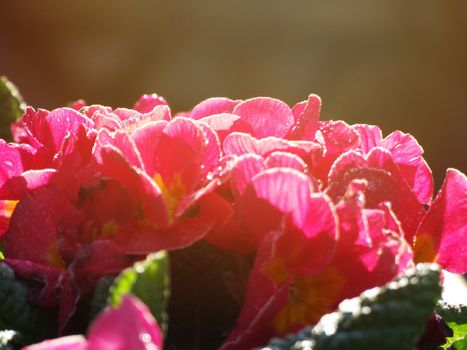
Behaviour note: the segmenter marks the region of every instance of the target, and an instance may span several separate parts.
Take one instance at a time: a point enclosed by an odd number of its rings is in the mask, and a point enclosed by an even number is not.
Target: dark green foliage
[[[26,343],[54,336],[55,324],[55,317],[53,310],[45,310],[31,305],[28,301],[28,289],[24,284],[16,280],[14,272],[6,263],[0,262],[0,330],[13,330],[21,334]]]
[[[0,138],[7,140],[11,140],[11,136],[10,125],[15,121],[21,117],[25,109],[25,105],[23,100],[16,87],[5,77],[1,75],[0,80]]]
[[[443,318],[443,319],[452,330],[453,332],[453,337],[448,338],[447,342],[444,347],[444,348],[460,350],[467,350],[467,305],[451,304],[447,303],[443,301],[440,301],[437,306],[435,310],[437,314]]]
[[[135,263],[133,267],[123,270],[115,280],[110,288],[107,303],[114,306],[119,305],[124,295],[131,293],[137,297],[149,307],[152,313],[157,320],[162,330],[166,331],[167,325],[167,318],[166,307],[168,302],[169,292],[169,287],[168,260],[166,252],[158,252],[160,253],[151,254],[143,261]]]
[[[419,264],[415,269],[407,272],[402,276],[382,287],[369,290],[363,293],[359,297],[343,301],[336,312],[323,316],[316,326],[306,328],[297,334],[288,336],[284,339],[273,339],[265,350],[344,350],[348,349],[409,350],[413,349],[418,338],[423,331],[426,322],[440,296],[441,288],[439,281],[440,271],[436,265],[428,264]]]
[[[100,279],[98,284],[94,292],[90,307],[89,318],[89,325],[93,321],[102,310],[107,306],[107,302],[109,295],[109,290],[114,282],[115,278],[110,276],[105,276]]]
[[[20,346],[22,342],[21,340],[21,336],[16,332],[11,330],[3,330],[1,331],[0,332],[0,350],[14,350],[20,347]]]
[[[171,252],[170,259],[172,278],[169,308],[169,325],[168,336],[164,344],[168,349],[201,349],[205,350],[218,349],[235,323],[243,303],[243,297],[249,272],[251,268],[251,259],[232,254],[204,242],[198,242],[184,249]]]

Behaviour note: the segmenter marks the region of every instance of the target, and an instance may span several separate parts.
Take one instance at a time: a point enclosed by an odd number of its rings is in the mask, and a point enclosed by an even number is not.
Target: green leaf
[[[4,260],[4,256],[1,250],[0,251],[0,260]]]
[[[167,327],[167,316],[166,309],[169,293],[168,260],[166,251],[148,255],[144,261],[135,263],[133,267],[125,269],[115,280],[111,287],[109,292],[108,303],[113,306],[117,306],[121,303],[123,296],[129,293],[134,295],[147,305],[163,330],[166,331]]]
[[[12,330],[4,330],[0,331],[0,350],[13,350],[17,348],[22,344],[21,340],[21,336],[16,332]]]
[[[254,258],[229,252],[202,241],[198,241],[187,248],[170,251],[171,288],[168,312],[170,317],[167,337],[164,340],[164,345],[170,349],[218,349],[225,340],[230,330],[234,327],[242,306],[248,278]]]
[[[390,350],[396,349],[405,350],[413,350],[418,337],[423,331],[426,322],[441,294],[441,287],[439,282],[440,270],[435,264],[419,264],[415,269],[408,271],[400,277],[382,287],[371,289],[362,293],[359,297],[343,301],[336,312],[323,316],[315,327],[309,327],[294,335],[290,335],[284,339],[273,339],[265,350],[306,350],[324,350],[367,349]]]
[[[447,324],[451,328],[453,332],[453,336],[448,338],[446,343],[442,348],[453,348],[457,350],[467,350],[467,305],[455,304],[451,304],[444,301],[440,301],[437,306],[435,311]]]
[[[89,323],[91,323],[97,316],[100,312],[104,310],[107,305],[107,301],[109,297],[109,291],[116,277],[106,276],[100,279],[96,288],[93,294],[93,298],[91,302],[89,317]]]
[[[6,77],[2,76],[0,78],[0,137],[6,140],[10,140],[13,138],[11,136],[10,125],[22,116],[25,110],[26,106],[17,88]]]
[[[0,262],[0,330],[13,330],[20,333],[23,336],[26,343],[32,342],[53,336],[56,328],[54,313],[34,306],[28,303],[28,288],[22,283],[16,279],[13,271],[5,262]]]

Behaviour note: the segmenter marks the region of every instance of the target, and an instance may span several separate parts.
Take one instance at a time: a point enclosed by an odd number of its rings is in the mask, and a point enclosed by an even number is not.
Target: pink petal
[[[5,249],[5,256],[11,258],[28,260],[34,262],[52,266],[63,267],[64,263],[58,253],[56,245],[59,229],[59,221],[65,222],[72,227],[77,227],[83,219],[82,213],[75,209],[67,199],[58,191],[49,186],[36,189],[21,200],[17,205],[11,219],[10,226],[6,235],[7,243]]]
[[[166,227],[168,220],[167,210],[160,190],[154,182],[146,173],[131,166],[119,150],[111,146],[106,146],[101,152],[101,163],[97,166],[103,176],[108,176],[121,184],[138,202],[142,211],[143,219],[151,223],[160,227]]]
[[[208,126],[202,123],[197,124],[204,133],[204,143],[203,158],[201,162],[200,177],[206,176],[209,173],[217,172],[220,169],[214,169],[219,166],[219,161],[221,157],[220,143],[218,135]]]
[[[253,176],[257,174],[265,168],[263,159],[261,156],[253,154],[244,154],[237,159],[231,174],[231,179],[232,187],[236,195],[238,196],[242,195],[247,187],[250,183]]]
[[[46,118],[49,113],[51,113],[46,110],[39,109],[36,111],[31,107],[27,107],[25,114],[16,122],[12,126],[12,130],[15,141],[29,144],[35,148],[39,148],[45,144],[48,136],[47,131],[46,122]]]
[[[302,105],[298,105],[294,106],[293,112],[295,119],[295,124],[289,132],[287,138],[291,139],[310,140],[314,140],[315,136],[315,133],[318,128],[318,123],[321,107],[321,100],[318,95],[310,94],[307,101],[301,109]]]
[[[236,106],[232,113],[240,116],[244,120],[251,125],[254,131],[254,136],[258,138],[262,138],[270,136],[283,137],[285,136],[291,127],[294,121],[294,117],[292,111],[289,106],[280,100],[264,97],[259,97],[246,100]]]
[[[322,144],[324,148],[324,152],[321,159],[315,161],[311,170],[313,175],[321,180],[325,185],[329,171],[332,165],[337,158],[346,151],[358,148],[360,141],[358,133],[347,124],[341,121],[327,121],[325,122],[320,122],[320,127],[316,134],[316,140]]]
[[[377,147],[371,150],[366,159],[354,150],[343,154],[335,163],[329,175],[327,192],[333,199],[339,199],[345,192],[349,183],[354,179],[365,179],[368,183],[366,194],[367,208],[376,208],[380,202],[388,201],[392,204],[394,211],[401,222],[408,241],[410,242],[425,212],[422,205],[407,184],[398,167],[392,160],[391,155],[387,150]]]
[[[142,96],[141,96],[139,100],[134,104],[133,109],[141,113],[148,113],[152,111],[156,106],[163,105],[167,105],[167,104],[166,100],[162,97],[157,95],[158,94],[146,94]]]
[[[217,133],[221,142],[227,137],[230,133],[235,132],[253,133],[251,126],[240,117],[236,115],[228,113],[219,113],[221,114],[216,114],[200,119],[200,122],[206,123],[210,127]]]
[[[84,245],[78,250],[71,266],[70,271],[83,292],[89,292],[96,286],[98,281],[102,276],[111,275],[115,275],[121,272],[125,268],[131,265],[132,259],[122,250],[120,246],[113,241],[108,239],[101,239],[91,242],[90,244]]]
[[[61,148],[62,143],[67,133],[76,134],[79,128],[83,125],[90,129],[95,125],[91,120],[82,114],[70,108],[60,108],[52,111],[46,117],[46,121],[48,128],[49,137],[47,141],[47,147],[54,147],[53,150],[57,153]]]
[[[75,101],[70,104],[70,108],[74,109],[74,110],[78,111],[87,105],[86,101],[82,99],[80,99]]]
[[[267,137],[259,140],[249,134],[234,132],[226,137],[223,144],[224,153],[230,155],[237,155],[237,156],[248,153],[254,153],[264,156],[268,156],[271,152],[278,151],[283,151],[295,154],[306,161],[311,163],[314,158],[318,158],[321,153],[321,148],[317,143],[309,141],[292,141],[274,137]]]
[[[150,123],[136,130],[131,136],[134,141],[139,152],[142,158],[142,161],[146,170],[149,174],[154,175],[157,171],[158,166],[156,154],[157,150],[158,141],[168,123],[164,121],[160,121],[158,122]]]
[[[24,347],[22,350],[87,350],[87,342],[83,336],[79,335],[71,335],[68,336],[50,340],[46,340],[40,343],[35,344]]]
[[[320,272],[329,263],[333,256],[338,237],[337,216],[329,198],[321,193],[311,194],[306,204],[306,208],[298,207],[292,214],[294,224],[296,228],[291,228],[281,237],[279,237],[276,247],[277,252],[276,257],[282,257],[286,264],[288,270],[293,272],[298,275],[312,276]],[[298,221],[301,220],[303,215],[303,222]]]
[[[420,203],[425,204],[430,204],[432,200],[434,189],[434,182],[432,172],[425,159],[421,158],[420,161],[416,167],[406,167],[400,166],[402,172],[404,177],[411,188],[416,195]]]
[[[368,153],[372,148],[380,146],[382,141],[382,134],[381,129],[377,126],[373,125],[361,124],[357,124],[352,126],[358,133],[360,137],[360,147],[364,154]]]
[[[404,133],[400,131],[395,131],[388,135],[382,142],[382,146],[391,152],[392,157],[395,162],[399,164],[414,165],[418,164],[419,160],[423,153],[423,150],[416,140],[412,135]]]
[[[115,116],[123,122],[130,122],[136,119],[136,120],[140,119],[141,115],[141,113],[132,109],[124,108],[117,108],[112,112],[114,116]]]
[[[111,146],[118,149],[131,165],[144,170],[144,166],[141,157],[140,153],[135,143],[131,137],[126,133],[122,131],[118,131],[111,133],[107,129],[102,129],[98,132],[94,147],[92,151],[95,159],[100,162],[102,157],[101,153],[103,148],[107,146]]]
[[[222,97],[213,97],[215,98],[210,98],[203,101],[196,105],[193,109],[189,115],[190,118],[195,119],[200,119],[209,116],[222,113],[231,113],[235,107],[240,101],[236,100],[232,100],[228,98]]]
[[[169,188],[176,174],[180,174],[182,182],[188,192],[199,180],[199,173],[203,164],[207,140],[201,128],[195,124],[193,120],[185,118],[175,118],[165,127],[163,133],[157,143],[156,151],[153,156],[156,160],[157,165],[156,170],[161,176],[165,183]]]
[[[157,121],[164,120],[168,121],[171,119],[171,115],[170,108],[166,105],[159,105],[154,108],[154,109],[147,113],[143,115],[142,121],[138,124],[141,124],[142,122],[147,123],[151,121]]]
[[[283,168],[276,168],[267,170],[258,174],[252,178],[251,185],[245,190],[244,195],[238,200],[238,207],[239,213],[245,227],[257,237],[259,242],[266,233],[279,229],[284,216],[293,215],[294,223],[300,228],[307,214],[308,203],[312,188],[312,184],[309,178],[305,175],[293,169]],[[282,190],[287,187],[287,191]],[[262,221],[257,221],[259,217]]]
[[[415,236],[415,240],[414,249],[416,262],[427,262],[434,261],[441,265],[444,269],[454,273],[467,273],[467,250],[465,244],[467,237],[467,177],[459,171],[454,169],[448,169],[443,185],[437,196],[423,220]]]
[[[20,175],[24,170],[27,170],[27,165],[23,164],[24,159],[29,163],[31,158],[33,154],[33,150],[29,148],[24,145],[19,145],[11,143],[8,143],[2,139],[0,139],[0,187],[6,181],[14,176]]]
[[[92,325],[88,337],[88,345],[87,350],[118,350],[122,349],[143,350],[162,350],[163,346],[163,336],[157,322],[151,314],[147,306],[134,297],[129,296],[125,296],[122,301],[121,305],[116,309],[108,309],[99,315]]]
[[[382,146],[390,151],[394,162],[397,163],[400,168],[402,173],[409,185],[414,191],[422,204],[429,204],[432,198],[434,185],[431,171],[426,162],[422,157],[423,150],[414,137],[409,134],[403,133],[399,131],[395,131],[382,140]]]
[[[42,169],[40,170],[30,170],[26,171],[20,175],[12,177],[3,184],[0,189],[0,197],[4,199],[8,199],[12,200],[21,199],[33,190],[43,186],[49,184],[57,173],[56,169]]]
[[[265,163],[266,167],[269,168],[283,167],[292,168],[304,172],[306,171],[307,167],[306,163],[302,159],[296,155],[288,152],[277,151],[272,153],[266,158]]]
[[[392,190],[388,181],[387,188],[380,187],[380,192],[378,195],[381,199],[385,197],[391,202],[394,211],[401,222],[403,228],[408,242],[411,241],[421,220],[425,214],[425,210],[414,193],[409,187],[397,165],[393,160],[391,153],[379,148],[374,148],[368,155],[368,162],[369,166],[383,169],[389,172],[392,182],[396,185]]]

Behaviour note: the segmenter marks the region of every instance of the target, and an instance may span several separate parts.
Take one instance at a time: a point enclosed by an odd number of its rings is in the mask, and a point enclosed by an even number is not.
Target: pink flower
[[[158,104],[147,114],[119,109],[114,111],[100,106],[83,107],[82,111],[89,114],[89,118],[72,109],[64,109],[42,114],[28,114],[17,123],[18,130],[25,131],[25,140],[35,145],[0,143],[5,148],[3,165],[9,170],[0,173],[5,175],[0,187],[2,225],[0,235],[4,232],[6,261],[21,278],[34,280],[42,286],[32,296],[32,301],[44,307],[59,307],[59,326],[64,328],[74,311],[81,294],[91,291],[102,276],[117,273],[137,257],[157,250],[181,248],[201,238],[219,221],[223,221],[227,208],[219,205],[216,196],[210,194],[219,183],[219,177],[228,170],[228,165],[222,159],[216,134],[207,125],[185,118],[176,118],[170,121],[151,119],[160,108],[169,109],[165,104]],[[24,161],[32,148],[31,154],[44,151],[43,160],[47,167],[29,170]],[[190,207],[197,215],[184,215]],[[52,137],[39,126],[52,130]],[[112,131],[110,120],[119,128]],[[151,96],[144,106],[154,102]],[[44,123],[28,120],[33,117]],[[85,120],[89,125],[77,125]],[[93,128],[101,123],[99,130]]]
[[[161,350],[163,347],[163,335],[156,321],[151,314],[149,309],[144,304],[134,297],[125,296],[122,301],[121,305],[116,309],[108,309],[102,312],[92,324],[86,340],[82,335],[75,335],[44,341],[40,343],[24,347],[23,350],[121,350],[125,349],[140,350]]]
[[[247,200],[250,206],[243,214],[256,220],[256,225],[252,222],[249,230],[254,235],[262,235],[253,268],[250,275],[245,300],[236,326],[221,349],[243,349],[261,345],[273,336],[282,336],[318,321],[322,315],[333,310],[343,299],[356,296],[364,290],[387,282],[413,264],[410,246],[404,239],[401,228],[389,206],[384,205],[379,209],[365,209],[365,198],[366,182],[353,182],[344,196],[335,207],[326,195],[311,192],[312,187],[309,179],[298,171],[284,168],[261,171],[253,177],[249,186],[253,191]],[[261,212],[261,223],[255,216]]]

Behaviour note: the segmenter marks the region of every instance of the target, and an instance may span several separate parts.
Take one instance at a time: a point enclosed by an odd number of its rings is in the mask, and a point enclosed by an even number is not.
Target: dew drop
[[[151,338],[150,334],[146,333],[141,333],[139,337],[140,339],[143,343],[147,343],[151,342]]]
[[[14,163],[10,160],[6,160],[5,159],[4,164],[9,167],[13,167]]]
[[[206,179],[209,181],[213,180],[214,177],[212,173],[210,173],[206,175]]]

